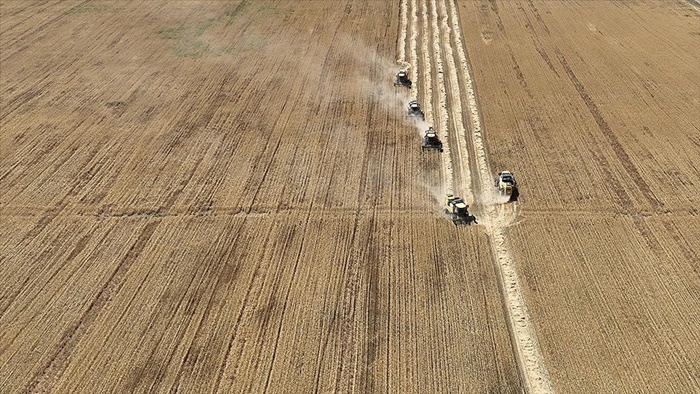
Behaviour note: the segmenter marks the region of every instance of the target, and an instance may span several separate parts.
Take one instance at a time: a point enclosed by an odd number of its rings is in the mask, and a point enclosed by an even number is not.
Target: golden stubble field
[[[406,122],[398,89],[393,87],[400,8],[397,2],[333,1],[136,1],[44,2],[2,1],[1,89],[2,93],[0,183],[1,216],[0,383],[3,392],[330,392],[517,392],[520,385],[486,235],[477,226],[458,230],[440,215],[432,190],[442,182],[439,155],[420,154],[417,130]]]
[[[700,294],[697,193],[700,146],[700,12],[689,2],[375,0],[301,1],[0,1],[0,387],[2,392],[473,392],[692,392],[700,389],[698,359]],[[466,197],[480,224],[457,229],[441,215],[441,194],[451,191]],[[494,204],[491,177],[502,168],[516,172],[523,192],[517,204]],[[419,153],[420,130],[428,124],[436,126],[445,144],[445,154]],[[404,105],[412,96],[422,101],[428,122],[416,125],[406,120]],[[409,67],[415,83],[411,90],[391,86],[398,64]]]
[[[688,1],[522,1],[464,1],[459,11],[467,42],[492,163],[516,171],[523,190],[517,224],[509,228],[510,239],[545,362],[557,392],[693,392],[700,390],[700,300],[700,222],[698,186],[700,182],[700,11]]]

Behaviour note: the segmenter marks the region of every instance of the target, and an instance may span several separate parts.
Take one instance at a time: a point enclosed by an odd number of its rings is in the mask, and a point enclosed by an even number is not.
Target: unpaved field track
[[[372,1],[92,1],[40,2],[7,0],[0,3],[0,130],[0,386],[3,392],[331,392],[519,392],[520,385],[487,237],[479,227],[457,229],[440,215],[431,190],[440,185],[444,168],[438,155],[420,155],[417,131],[405,122],[391,80],[401,35],[400,2]],[[406,31],[405,56],[434,62],[409,46],[414,36],[418,47],[432,31]],[[422,1],[406,3],[409,30],[414,14],[427,27],[434,15],[421,13]]]
[[[460,19],[473,72],[492,167],[514,171],[522,186],[517,222],[508,229],[512,253],[525,288],[526,299],[555,392],[700,392],[700,329],[696,316],[700,315],[700,263],[698,198],[700,143],[700,26],[697,12],[685,1],[606,2],[602,1],[487,1],[459,2]]]

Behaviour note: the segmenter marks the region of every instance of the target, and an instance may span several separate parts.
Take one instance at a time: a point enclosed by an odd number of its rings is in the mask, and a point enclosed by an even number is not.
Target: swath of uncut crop
[[[458,167],[457,178],[457,185],[455,191],[459,195],[463,196],[466,202],[474,205],[475,199],[472,189],[471,162],[468,150],[467,145],[465,118],[462,111],[462,103],[459,83],[453,48],[451,42],[452,29],[448,22],[448,16],[446,7],[444,3],[437,2],[436,18],[439,14],[440,27],[441,35],[440,42],[444,43],[444,55],[447,72],[446,87],[449,91],[449,108],[452,115],[449,125],[451,132],[447,135],[454,143],[455,148],[454,162],[459,163],[454,167]]]

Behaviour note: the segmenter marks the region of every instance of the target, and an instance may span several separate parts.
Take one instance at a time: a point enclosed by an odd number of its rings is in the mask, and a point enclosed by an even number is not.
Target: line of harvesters
[[[448,215],[455,225],[476,223],[476,218],[468,212],[469,205],[464,200],[451,194],[446,194],[446,207],[444,211]],[[501,171],[495,179],[494,185],[501,196],[508,196],[510,201],[515,201],[519,194],[516,181],[512,173],[508,171]],[[436,130],[431,125],[424,133],[423,141],[421,147],[421,152],[435,150],[441,153],[443,152],[443,143],[439,138]],[[418,101],[413,100],[408,103],[408,116],[425,121],[425,116]],[[397,73],[394,86],[400,86],[410,88],[412,87],[412,82],[409,77],[407,70],[403,69]]]

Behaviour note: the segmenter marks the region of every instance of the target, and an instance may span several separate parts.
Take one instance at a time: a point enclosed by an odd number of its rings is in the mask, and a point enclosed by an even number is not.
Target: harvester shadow
[[[518,201],[519,193],[519,189],[515,187],[510,197],[509,201],[512,202]]]

